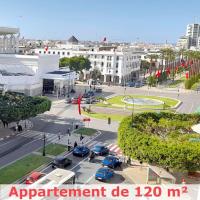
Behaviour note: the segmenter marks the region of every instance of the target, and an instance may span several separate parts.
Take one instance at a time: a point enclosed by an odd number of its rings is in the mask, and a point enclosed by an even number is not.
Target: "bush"
[[[142,113],[134,116],[134,127],[132,127],[132,121],[131,117],[126,117],[121,123],[118,132],[118,143],[124,154],[134,159],[152,164],[158,165],[162,167],[184,171],[191,171],[200,170],[200,143],[190,141],[189,138],[200,138],[199,134],[192,133],[191,126],[197,123],[200,121],[200,115],[194,114],[189,114],[157,113]]]

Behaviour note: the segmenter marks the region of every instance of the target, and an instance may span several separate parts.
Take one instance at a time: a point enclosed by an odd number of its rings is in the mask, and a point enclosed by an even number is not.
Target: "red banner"
[[[83,96],[79,95],[77,103],[78,103],[78,111],[81,116],[81,101],[82,97]]]

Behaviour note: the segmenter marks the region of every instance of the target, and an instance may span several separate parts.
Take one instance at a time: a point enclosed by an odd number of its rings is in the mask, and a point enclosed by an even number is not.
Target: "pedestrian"
[[[70,130],[70,128],[67,129],[67,134],[70,136],[71,135]]]
[[[78,145],[76,141],[75,140],[74,147],[75,149]]]
[[[62,139],[61,138],[61,132],[59,132],[58,135],[58,140]]]
[[[82,141],[84,137],[83,137],[81,133],[80,137],[80,141]]]

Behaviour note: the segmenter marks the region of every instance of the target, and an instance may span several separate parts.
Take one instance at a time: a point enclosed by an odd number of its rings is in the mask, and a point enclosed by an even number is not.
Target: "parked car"
[[[127,85],[129,87],[134,87],[135,86],[135,82],[128,82]]]
[[[90,96],[94,96],[95,95],[93,91],[89,91],[86,93]]]
[[[65,168],[70,165],[71,165],[72,161],[66,157],[62,156],[58,156],[53,160],[52,164],[52,168]]]
[[[102,145],[98,145],[94,146],[95,147],[91,150],[97,155],[101,155],[99,156],[106,155],[109,153],[109,149],[106,147]]]
[[[135,85],[136,89],[137,88],[141,87],[141,82],[136,82]]]
[[[102,92],[102,88],[98,87],[97,86],[96,91],[97,93],[101,93]]]
[[[122,163],[119,159],[120,158],[118,158],[114,156],[108,156],[102,161],[102,165],[105,166],[109,167],[115,169],[113,168],[120,167]]]
[[[88,148],[85,146],[78,146],[74,148],[73,153],[74,156],[78,156],[83,157],[89,154],[90,151],[89,148]]]
[[[106,167],[104,167],[99,169],[98,169],[95,175],[95,179],[101,181],[106,181],[111,179],[114,175],[114,171],[113,170]]]
[[[33,172],[26,178],[25,183],[26,184],[32,184],[44,176],[45,176],[45,174],[40,172]]]
[[[70,97],[66,97],[66,103],[68,103],[68,104],[72,102],[72,99]]]

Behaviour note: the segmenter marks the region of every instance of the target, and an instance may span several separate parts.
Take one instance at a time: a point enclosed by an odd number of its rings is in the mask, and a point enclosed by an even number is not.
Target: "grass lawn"
[[[0,184],[8,184],[12,183],[17,180],[29,173],[35,169],[46,163],[48,163],[51,159],[41,156],[32,154],[27,156],[26,157],[19,160],[8,166],[1,169],[0,170]]]
[[[145,98],[159,100],[164,102],[165,103],[165,107],[171,107],[175,106],[178,102],[179,101],[174,99],[163,97],[153,96],[137,95],[128,95],[133,97],[136,98]],[[109,99],[106,101],[110,104],[107,105],[102,103],[97,103],[96,106],[109,107],[117,107],[111,104],[113,104],[117,105],[119,107],[124,107],[125,103],[121,100],[125,97],[123,95],[119,95],[121,96],[117,96]],[[156,109],[156,108],[158,109],[163,108],[163,105],[151,106],[152,105],[147,106],[149,105],[140,106],[142,105],[134,105],[135,108],[149,108]],[[130,106],[132,105],[130,104],[126,104]],[[128,96],[127,94],[126,96]]]
[[[120,121],[125,117],[127,116],[119,115],[110,114],[96,113],[91,113],[83,112],[83,114],[94,118],[103,119],[108,119],[108,117],[110,117],[112,122],[112,120],[115,121]]]
[[[80,134],[90,136],[96,133],[97,131],[97,130],[90,128],[83,128],[85,127],[81,128],[75,131],[76,134]]]
[[[50,144],[46,146],[46,154],[47,154],[51,155],[56,156],[66,151],[67,151],[67,147],[63,145],[59,144]],[[43,152],[43,148],[42,148],[38,151],[42,153]]]

